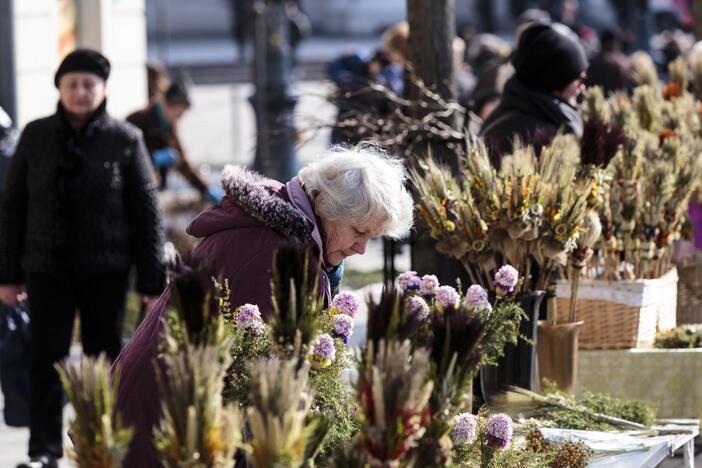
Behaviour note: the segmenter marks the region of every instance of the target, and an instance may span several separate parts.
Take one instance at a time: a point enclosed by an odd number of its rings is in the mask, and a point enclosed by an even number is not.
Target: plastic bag
[[[25,427],[29,425],[29,408],[30,404],[29,379],[30,352],[29,333],[29,314],[25,304],[19,303],[13,306],[0,305],[0,387],[4,396],[4,419],[7,426],[20,427]]]

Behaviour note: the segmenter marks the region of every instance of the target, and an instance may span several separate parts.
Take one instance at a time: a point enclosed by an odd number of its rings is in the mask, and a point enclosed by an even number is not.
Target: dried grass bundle
[[[361,425],[356,446],[373,465],[386,466],[399,466],[400,460],[404,466],[412,466],[412,455],[409,451],[414,448],[424,432],[430,416],[429,403],[433,385],[429,377],[430,363],[429,352],[421,347],[413,352],[409,341],[398,342],[394,340],[389,342],[382,341],[375,347],[373,343],[369,344],[365,353],[359,379],[356,385],[360,407]]]
[[[635,83],[639,86],[647,85],[653,87],[657,87],[659,82],[658,76],[655,65],[650,55],[645,52],[637,51],[631,55],[632,65],[632,77]]]
[[[299,370],[297,359],[285,360],[271,359],[258,361],[251,369],[252,379],[250,399],[251,405],[247,410],[247,415],[251,436],[247,444],[247,450],[250,460],[254,466],[269,467],[277,466],[296,467],[306,466],[314,457],[320,448],[329,428],[329,422],[321,415],[311,413],[313,391],[309,383],[309,367],[306,362]]]
[[[162,357],[163,368],[155,364],[156,373],[161,397],[163,414],[160,426],[155,430],[154,443],[161,456],[161,461],[165,467],[231,467],[234,463],[234,454],[237,448],[241,446],[242,416],[237,406],[223,406],[221,392],[228,362],[220,364],[220,350],[214,346],[198,346],[189,348],[175,354],[166,355]]]
[[[121,467],[134,431],[123,424],[116,408],[116,391],[119,383],[118,372],[112,381],[110,375],[110,364],[102,354],[98,359],[84,356],[78,366],[67,361],[55,366],[70,402],[75,410],[76,416],[69,426],[69,434],[74,446],[67,450],[69,458],[82,468],[117,468]]]

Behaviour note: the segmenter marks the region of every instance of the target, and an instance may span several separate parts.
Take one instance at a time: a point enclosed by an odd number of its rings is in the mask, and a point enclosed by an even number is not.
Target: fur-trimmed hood
[[[314,223],[290,198],[285,185],[239,166],[229,165],[223,170],[222,186],[226,194],[222,203],[205,211],[196,217],[187,229],[188,233],[196,237],[204,237],[219,231],[234,228],[267,226],[285,237],[291,239],[308,240],[315,229]]]

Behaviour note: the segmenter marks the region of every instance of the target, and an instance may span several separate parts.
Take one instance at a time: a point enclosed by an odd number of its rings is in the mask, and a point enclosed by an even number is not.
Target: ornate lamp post
[[[255,92],[251,99],[256,114],[257,130],[257,147],[253,169],[269,177],[285,182],[296,175],[299,169],[299,163],[296,156],[295,145],[294,108],[299,98],[292,92],[290,85],[292,78],[292,58],[290,44],[289,24],[285,11],[285,0],[256,0],[254,5],[255,15],[254,50],[254,74]]]

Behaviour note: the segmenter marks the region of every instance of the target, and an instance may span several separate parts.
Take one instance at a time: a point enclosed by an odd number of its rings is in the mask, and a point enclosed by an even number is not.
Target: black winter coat
[[[137,272],[137,289],[141,294],[160,295],[164,285],[164,273],[162,263],[162,232],[153,173],[140,131],[131,125],[115,119],[106,113],[104,102],[81,132],[75,132],[68,123],[61,104],[55,114],[29,123],[24,129],[10,165],[0,203],[0,284],[22,284],[26,273],[83,274],[127,271],[135,264]]]
[[[520,138],[523,143],[532,144],[538,149],[542,146],[547,145],[556,133],[560,130],[568,134],[582,135],[583,125],[580,111],[569,104],[553,96],[532,90],[527,88],[514,77],[507,82],[499,105],[488,117],[483,124],[480,133],[489,149],[494,165],[499,168],[501,156],[511,152],[515,137]]]

